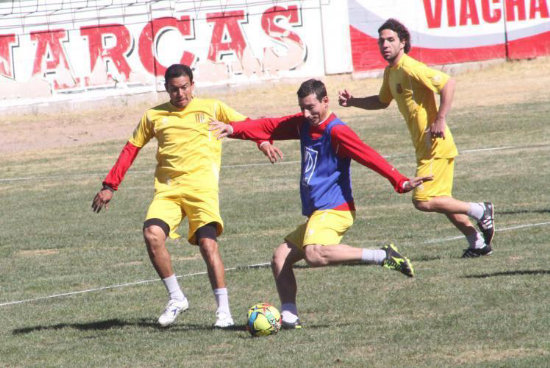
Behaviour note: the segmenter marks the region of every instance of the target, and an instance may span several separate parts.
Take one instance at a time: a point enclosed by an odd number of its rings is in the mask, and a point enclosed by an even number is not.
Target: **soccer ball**
[[[281,327],[281,318],[280,313],[277,308],[267,303],[260,303],[249,308],[248,313],[247,329],[252,336],[265,336],[277,333]]]

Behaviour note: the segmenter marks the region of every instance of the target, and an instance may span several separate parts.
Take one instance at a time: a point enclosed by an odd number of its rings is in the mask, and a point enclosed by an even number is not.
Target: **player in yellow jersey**
[[[143,228],[143,235],[151,262],[164,284],[169,294],[169,301],[158,321],[161,326],[167,326],[175,322],[178,315],[188,308],[188,302],[180,287],[172,267],[171,259],[165,244],[167,237],[175,238],[180,237],[175,231],[186,216],[189,224],[188,242],[199,246],[201,254],[207,266],[208,276],[215,295],[217,306],[215,327],[224,328],[234,325],[230,310],[223,263],[220,255],[217,238],[223,231],[223,222],[220,216],[218,196],[218,179],[221,161],[221,143],[209,130],[209,121],[216,120],[226,122],[245,120],[246,116],[242,115],[218,100],[197,98],[193,96],[194,84],[192,71],[187,65],[175,64],[167,69],[165,75],[165,87],[171,101],[147,110],[120,154],[117,161],[103,182],[103,187],[93,199],[92,208],[96,213],[107,206],[141,148],[153,138],[158,140],[157,163],[155,174],[155,194],[147,213]],[[267,141],[259,147],[273,163],[283,156],[281,152]]]
[[[452,197],[454,159],[458,154],[452,135],[446,122],[446,116],[450,109],[454,93],[455,81],[446,74],[431,68],[407,55],[410,49],[410,35],[406,27],[394,19],[388,19],[378,30],[379,36],[378,43],[381,54],[388,64],[384,72],[383,84],[378,95],[360,98],[353,97],[348,90],[339,91],[339,104],[345,107],[353,106],[369,110],[383,109],[388,107],[393,98],[407,124],[416,153],[417,165],[416,177],[434,175],[434,180],[416,188],[413,197],[413,203],[419,211],[443,213],[467,238],[469,245],[462,255],[466,258],[492,254],[491,242],[494,235],[494,208],[491,202],[463,202]],[[470,217],[476,219],[481,235],[471,223]],[[440,103],[438,109],[435,97],[436,93],[440,95]]]

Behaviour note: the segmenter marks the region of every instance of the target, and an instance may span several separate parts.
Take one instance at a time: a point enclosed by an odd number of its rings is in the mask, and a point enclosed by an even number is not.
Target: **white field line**
[[[12,305],[21,304],[43,300],[70,296],[88,293],[133,286],[160,281],[157,277],[156,279],[143,280],[107,286],[71,292],[67,292],[40,297],[0,303],[0,307]],[[526,224],[513,226],[495,230],[498,232],[508,231],[550,225],[550,222],[544,222],[540,223]],[[228,272],[237,270],[268,267],[271,263],[267,262],[265,263],[261,263],[243,266],[238,266],[224,269]],[[455,236],[457,237],[452,237],[440,239],[434,239],[425,241],[419,244],[429,244],[446,242],[464,238],[462,236]],[[185,278],[202,275],[207,275],[206,271],[198,272],[177,276],[177,278]]]
[[[541,226],[545,226],[550,225],[550,222],[543,222],[541,223],[525,224],[513,226],[505,228],[500,229],[496,229],[495,232],[501,232],[521,229],[525,228],[529,228]],[[419,244],[432,244],[436,243],[445,242],[461,239],[465,239],[463,235],[459,235],[461,236],[456,236],[440,239],[433,239],[422,242]]]
[[[4,178],[0,178],[0,183],[5,183],[21,181],[46,180],[59,179],[65,179],[68,177],[82,177],[97,176],[101,177],[107,173],[103,172],[101,173],[88,173],[64,175],[43,176]],[[508,146],[484,148],[465,150],[459,151],[462,154],[485,152],[514,149],[524,149],[546,147],[550,145],[546,144],[534,144],[536,145],[522,146]],[[235,164],[231,165],[222,165],[222,169],[238,168],[245,167],[269,166],[274,165],[269,162],[262,163]],[[389,159],[410,156],[407,154],[398,154],[394,155],[383,155],[384,158]],[[278,165],[287,165],[300,163],[300,161],[281,161],[275,164]],[[131,172],[138,174],[145,174],[153,172],[155,170],[137,170]]]

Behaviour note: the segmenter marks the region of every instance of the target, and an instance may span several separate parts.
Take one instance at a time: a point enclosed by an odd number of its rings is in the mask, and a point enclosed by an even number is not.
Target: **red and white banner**
[[[48,5],[45,1],[13,1],[0,3],[0,100],[13,99],[26,99],[95,92],[107,94],[117,90],[121,92],[162,89],[164,71],[172,63],[186,63],[195,70],[197,85],[235,84],[283,78],[298,78],[324,75],[323,39],[319,36],[322,28],[319,2],[315,0],[277,1],[244,0],[240,1],[173,1],[163,0],[152,2],[129,0],[113,1],[93,0],[85,2],[74,0]],[[343,28],[348,34],[348,27],[344,24]]]
[[[428,64],[446,64],[502,58],[519,59],[550,55],[550,21],[548,0],[395,0],[380,1],[359,0],[348,0],[353,63],[355,71],[364,71],[384,68],[386,64],[379,54],[377,43],[378,29],[387,18],[395,18],[402,22],[410,30],[412,47],[410,55]]]

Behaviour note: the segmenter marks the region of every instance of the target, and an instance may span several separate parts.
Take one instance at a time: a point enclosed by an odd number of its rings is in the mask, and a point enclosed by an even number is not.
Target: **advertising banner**
[[[94,91],[130,90],[163,90],[163,73],[172,63],[184,63],[193,67],[198,85],[236,84],[290,77],[294,78],[325,75],[320,4],[318,0],[294,1],[156,1],[124,0],[114,2],[101,0],[52,2],[21,0],[0,3],[0,99],[49,97]]]
[[[410,30],[412,47],[410,55],[428,64],[446,64],[502,58],[516,59],[533,57],[550,54],[550,22],[548,0],[389,0],[385,1],[349,0],[349,13],[354,71],[364,71],[385,68],[385,61],[380,57],[377,44],[378,29],[387,18],[394,18],[402,22]]]

